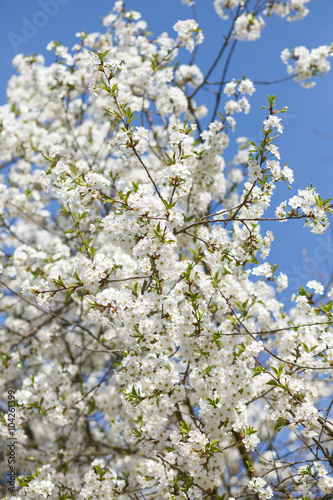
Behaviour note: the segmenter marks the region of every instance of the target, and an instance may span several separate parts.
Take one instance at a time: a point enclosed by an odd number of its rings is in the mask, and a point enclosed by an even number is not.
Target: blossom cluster
[[[287,72],[294,76],[295,81],[299,82],[303,87],[308,88],[314,87],[316,83],[312,78],[320,76],[328,72],[331,66],[328,57],[333,57],[333,46],[324,45],[310,50],[303,46],[296,47],[291,51],[288,49],[284,49],[281,54],[281,59],[283,63],[287,65]]]
[[[301,220],[316,234],[327,229],[332,200],[323,200],[314,188],[304,188],[280,204],[273,217],[270,212],[276,185],[293,183],[293,171],[283,162],[287,153],[277,145],[284,128],[285,107],[278,108],[275,96],[269,96],[262,114],[260,138],[234,137],[236,111],[251,112],[248,97],[256,91],[253,81],[246,77],[220,81],[214,94],[216,111],[208,121],[203,92],[210,87],[209,77],[194,62],[204,38],[195,18],[175,22],[176,38],[164,33],[154,38],[137,11],[128,11],[120,0],[103,20],[102,33],[77,33],[78,41],[71,49],[53,41],[47,47],[55,53],[55,61],[48,66],[41,55],[14,57],[17,72],[8,83],[8,103],[0,108],[1,309],[4,313],[1,326],[0,380],[2,408],[9,388],[16,389],[17,480],[15,498],[82,499],[220,499],[319,498],[332,492],[332,435],[330,389],[333,361],[332,300],[326,300],[322,283],[312,279],[292,297],[292,309],[285,306],[279,294],[288,288],[288,277],[268,260],[275,235],[260,222]],[[226,44],[258,38],[264,25],[263,15],[304,16],[306,0],[252,2],[258,7],[254,14],[245,0],[214,0],[215,9],[221,17],[234,16]],[[0,470],[7,468],[8,413],[0,418]],[[179,64],[178,51],[191,52],[190,61]],[[12,496],[3,490],[4,500]]]

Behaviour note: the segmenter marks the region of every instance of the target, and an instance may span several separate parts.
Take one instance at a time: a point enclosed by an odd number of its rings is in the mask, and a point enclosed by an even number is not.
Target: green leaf
[[[276,424],[274,428],[274,430],[278,432],[289,423],[284,419],[281,417],[280,416],[277,420]]]
[[[253,467],[252,462],[248,461],[245,461],[247,467],[249,472],[252,472],[253,471]]]

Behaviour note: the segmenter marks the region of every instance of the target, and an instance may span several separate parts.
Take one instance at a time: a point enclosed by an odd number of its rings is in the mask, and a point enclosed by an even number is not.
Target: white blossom
[[[0,195],[1,344],[0,373],[3,417],[0,421],[1,470],[8,470],[11,449],[17,445],[18,498],[126,499],[130,497],[177,500],[219,497],[267,499],[282,495],[304,499],[330,495],[332,487],[331,447],[330,379],[333,361],[332,290],[325,296],[324,284],[309,276],[289,301],[287,287],[294,293],[294,274],[281,272],[269,252],[290,252],[290,242],[278,239],[273,230],[279,220],[320,233],[327,230],[331,201],[323,199],[311,185],[276,201],[295,179],[286,161],[290,152],[279,146],[284,108],[278,109],[273,95],[259,105],[263,123],[259,131],[257,119],[251,122],[250,96],[256,91],[252,81],[232,64],[232,43],[256,40],[273,14],[293,21],[307,15],[307,0],[257,2],[255,13],[245,0],[214,0],[214,8],[221,21],[217,40],[222,38],[221,63],[203,44],[203,33],[195,19],[174,21],[175,37],[165,33],[154,36],[138,11],[126,10],[126,3],[118,0],[102,22],[101,32],[79,32],[73,49],[54,41],[46,46],[54,59],[49,65],[41,55],[14,57],[16,73],[8,83],[7,104],[0,107],[1,162]],[[301,46],[281,53],[292,78],[304,84],[329,70],[330,45],[310,50]],[[187,61],[179,48],[185,46],[192,54]],[[195,0],[182,0],[195,12]],[[246,117],[239,124],[236,119],[242,111]],[[234,135],[241,126],[242,136]]]

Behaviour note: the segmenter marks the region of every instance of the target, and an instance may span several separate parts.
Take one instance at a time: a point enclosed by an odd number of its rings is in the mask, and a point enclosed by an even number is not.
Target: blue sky
[[[296,194],[296,189],[313,184],[324,198],[333,198],[333,72],[319,79],[315,89],[305,90],[293,81],[271,85],[256,85],[257,91],[250,99],[252,109],[249,115],[239,120],[235,134],[249,137],[253,140],[258,137],[265,114],[261,106],[266,104],[266,94],[276,94],[278,107],[288,106],[288,112],[285,116],[285,134],[276,142],[280,149],[283,163],[287,162],[294,171],[295,180],[292,191],[278,190],[275,205],[292,194]],[[6,84],[13,71],[11,62],[16,53],[44,53],[49,63],[53,56],[44,49],[50,40],[62,41],[65,45],[72,46],[75,41],[75,32],[85,29],[89,32],[99,31],[101,18],[109,12],[113,5],[113,0],[15,0],[15,2],[1,2],[0,9],[1,50],[0,55],[1,78],[0,85],[0,104],[4,104],[6,99]],[[254,81],[269,81],[286,76],[286,67],[280,62],[280,54],[283,49],[303,45],[309,48],[331,44],[332,39],[333,0],[313,0],[309,3],[310,13],[304,20],[293,23],[277,18],[268,19],[261,39],[254,42],[238,42],[227,79],[241,78],[243,74]],[[314,272],[319,271],[324,273],[327,279],[333,267],[333,228],[320,236],[313,235],[306,229],[302,229],[302,222],[268,224],[265,228],[274,230],[275,239],[269,261],[280,264],[279,269],[290,276],[291,291],[296,291],[297,287],[315,277]],[[192,17],[192,9],[176,0],[126,0],[126,8],[140,11],[154,33],[158,34],[164,31],[173,32],[172,27],[177,20]],[[213,0],[197,0],[198,19],[205,36],[205,42],[200,46],[197,62],[203,71],[208,69],[208,63],[218,51],[229,24],[217,17],[213,8]],[[201,94],[196,100],[210,106],[209,95]],[[211,78],[217,80],[221,72],[221,67]],[[185,50],[181,55],[184,62],[189,59]],[[304,259],[304,249],[306,249],[308,260]],[[326,253],[328,262],[324,262]]]

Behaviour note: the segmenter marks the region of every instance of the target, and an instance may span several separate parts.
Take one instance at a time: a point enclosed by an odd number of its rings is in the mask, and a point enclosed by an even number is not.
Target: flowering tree
[[[277,294],[288,286],[287,277],[266,261],[273,238],[272,231],[262,232],[259,221],[301,219],[316,234],[327,229],[327,213],[333,210],[329,200],[322,200],[313,187],[303,189],[268,213],[276,183],[293,183],[293,170],[281,165],[277,139],[283,131],[283,109],[276,109],[274,95],[264,107],[261,141],[254,143],[243,137],[235,138],[235,113],[249,113],[254,84],[247,78],[217,81],[215,110],[208,127],[203,126],[206,108],[195,101],[208,86],[213,69],[221,62],[226,70],[236,42],[256,40],[271,16],[278,15],[292,21],[306,17],[308,0],[214,0],[215,12],[224,20],[225,36],[218,54],[205,76],[195,63],[196,47],[204,41],[197,20],[176,21],[174,38],[164,33],[154,39],[137,12],[127,12],[120,0],[103,22],[104,33],[80,33],[72,51],[54,41],[47,47],[55,53],[56,61],[46,68],[42,56],[15,56],[14,63],[18,72],[8,83],[8,104],[0,108],[2,178],[1,191],[1,310],[5,312],[1,334],[1,394],[4,411],[0,425],[3,498],[100,499],[324,499],[332,498],[333,486],[331,377],[333,362],[332,300],[324,300],[322,284],[312,280],[293,297],[293,309],[279,301]],[[310,50],[300,46],[281,53],[291,79],[311,87],[315,77],[328,71],[332,45]],[[190,64],[176,64],[179,49],[192,53]],[[229,141],[238,142],[238,154],[226,164]]]

